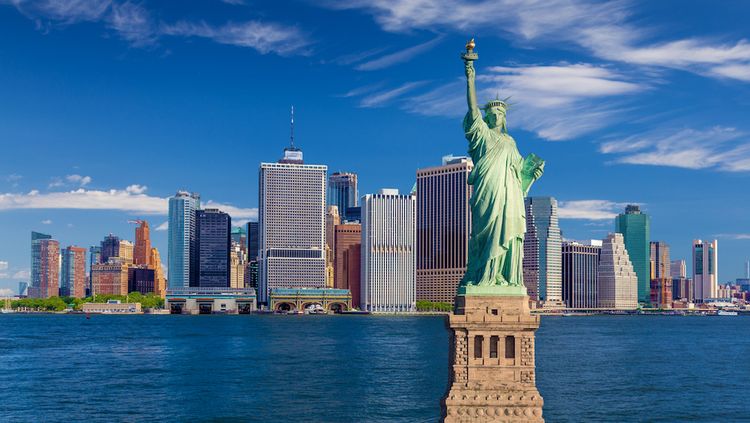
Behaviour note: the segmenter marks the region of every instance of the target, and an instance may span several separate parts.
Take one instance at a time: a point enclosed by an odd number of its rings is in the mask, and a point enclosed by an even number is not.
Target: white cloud
[[[67,175],[66,178],[67,181],[74,184],[77,184],[82,187],[87,185],[92,182],[92,178],[89,176],[83,176],[76,174],[72,174],[74,175]]]
[[[41,223],[45,225],[49,225],[53,223],[53,221],[49,219],[44,219],[46,220],[42,220]]]
[[[521,44],[560,44],[568,48],[572,46],[582,47],[600,58],[640,65],[677,68],[706,75],[719,76],[747,81],[747,74],[740,72],[741,68],[717,67],[713,65],[750,65],[750,44],[744,39],[731,43],[720,44],[708,40],[692,38],[658,42],[651,41],[656,35],[654,29],[639,27],[630,21],[633,3],[626,1],[595,2],[590,0],[486,0],[482,1],[460,0],[351,0],[347,2],[324,2],[325,6],[336,9],[361,9],[372,15],[377,23],[387,32],[408,32],[415,29],[426,30],[447,29],[480,36],[477,40],[481,50],[481,35],[503,36]]]
[[[624,208],[628,204],[638,204],[634,203],[615,202],[607,200],[582,200],[558,201],[558,216],[562,219],[604,220],[614,219]]]
[[[53,27],[59,27],[82,22],[101,22],[133,47],[147,47],[155,45],[162,35],[207,38],[219,43],[253,48],[262,53],[276,53],[281,55],[308,54],[306,48],[311,42],[298,28],[275,23],[255,21],[235,23],[228,23],[222,26],[213,26],[204,22],[196,22],[180,21],[173,24],[156,22],[142,2],[101,0],[0,0],[0,4],[9,3],[25,16],[35,21],[38,28],[46,31]],[[232,4],[245,4],[240,0],[224,0]]]
[[[38,19],[46,19],[63,24],[70,24],[87,21],[98,21],[105,15],[111,3],[111,0],[39,0],[35,1],[29,0],[11,0],[10,3],[14,5],[21,13],[31,18]]]
[[[10,264],[6,261],[0,261],[0,270],[7,270],[9,265]]]
[[[750,240],[750,233],[734,233],[732,234],[719,234],[715,235],[717,239],[718,238],[722,238],[734,240]]]
[[[127,187],[126,187],[125,191],[131,194],[143,194],[147,190],[147,186],[137,185],[139,184],[134,184]]]
[[[27,279],[27,281],[30,277],[30,271],[27,269],[23,269],[25,270],[20,270],[14,273],[12,277],[14,279]]]
[[[622,107],[611,101],[603,106],[599,101],[603,99],[622,98],[649,89],[645,84],[629,80],[622,75],[608,68],[589,64],[560,64],[546,66],[490,67],[485,74],[477,76],[478,94],[480,101],[502,96],[510,96],[512,105],[508,113],[509,128],[518,126],[549,140],[564,140],[571,139],[601,128],[617,119]],[[412,112],[428,115],[442,115],[455,117],[465,113],[465,81],[456,81],[411,98],[406,102],[406,109]]]
[[[167,221],[165,221],[155,228],[156,231],[167,231],[169,226],[169,222]]]
[[[369,71],[381,69],[389,67],[393,65],[411,60],[414,57],[428,51],[439,43],[444,37],[439,36],[430,41],[386,55],[370,61],[357,65],[355,69],[363,71]]]
[[[425,84],[425,81],[418,81],[416,82],[408,82],[396,88],[372,94],[365,97],[360,101],[359,106],[367,108],[380,107],[408,92],[416,88]]]
[[[113,4],[111,12],[107,18],[108,26],[116,31],[122,39],[126,41],[134,47],[141,47],[153,45],[157,42],[158,36],[156,32],[156,26],[149,13],[143,6],[129,2],[121,4]]]
[[[734,172],[750,171],[750,140],[748,134],[732,128],[718,126],[704,130],[684,129],[671,133],[662,131],[632,136],[619,140],[603,142],[600,146],[600,153],[617,155],[614,161],[620,163],[676,167],[691,169],[713,169]]]
[[[32,209],[76,209],[99,210],[118,210],[143,214],[166,215],[168,211],[168,198],[155,197],[145,194],[147,187],[139,185],[131,185],[123,190],[112,189],[107,191],[79,189],[66,192],[54,192],[44,193],[34,190],[26,194],[6,193],[0,193],[0,211],[7,210]],[[205,203],[205,207],[219,209],[238,219],[257,219],[257,208],[242,208],[210,200]]]
[[[274,53],[284,56],[295,54],[307,54],[307,48],[310,43],[308,38],[297,28],[274,23],[269,23],[257,21],[251,21],[239,23],[228,23],[222,26],[214,26],[204,22],[193,22],[181,21],[174,24],[167,24],[162,26],[161,33],[174,36],[207,38],[219,43],[252,48],[263,54]]]
[[[16,294],[12,289],[6,288],[0,288],[0,297],[10,297],[15,295]]]

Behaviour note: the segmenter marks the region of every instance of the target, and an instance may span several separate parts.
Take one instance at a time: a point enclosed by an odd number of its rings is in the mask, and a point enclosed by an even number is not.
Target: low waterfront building
[[[212,314],[216,313],[233,314],[246,314],[255,311],[257,305],[255,290],[251,288],[207,287],[172,288],[166,291],[165,308],[173,314]]]
[[[312,307],[319,306],[324,310],[333,312],[340,311],[349,311],[352,307],[352,300],[351,291],[344,289],[298,289],[276,288],[271,290],[269,297],[269,309],[278,312],[302,312]]]
[[[137,314],[142,313],[141,303],[122,303],[116,300],[113,300],[106,303],[84,303],[82,306],[82,311],[86,313],[97,314]]]
[[[603,242],[600,258],[598,274],[599,307],[610,309],[632,310],[638,308],[638,279],[625,247],[622,233],[609,234]]]

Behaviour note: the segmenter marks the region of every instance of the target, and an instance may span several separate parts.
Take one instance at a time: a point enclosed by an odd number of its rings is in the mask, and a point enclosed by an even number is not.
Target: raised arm
[[[467,79],[467,101],[469,110],[474,118],[481,116],[481,113],[478,106],[477,101],[475,82],[475,70],[473,65],[473,61],[469,60],[465,60],[465,72]]]

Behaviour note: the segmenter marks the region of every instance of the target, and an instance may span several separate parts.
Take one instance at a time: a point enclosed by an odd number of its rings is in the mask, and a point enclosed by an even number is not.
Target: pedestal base
[[[456,313],[450,316],[450,326],[453,331],[451,365],[452,372],[450,389],[444,400],[444,422],[543,422],[542,412],[543,400],[535,385],[534,334],[539,325],[539,316],[530,315],[527,295],[493,295],[487,294],[473,295],[468,294],[456,296]]]

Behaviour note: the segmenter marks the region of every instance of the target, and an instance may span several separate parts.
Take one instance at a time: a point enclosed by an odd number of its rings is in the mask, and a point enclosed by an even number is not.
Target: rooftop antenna
[[[292,104],[291,109],[290,132],[290,144],[292,149],[294,149],[294,107]]]

